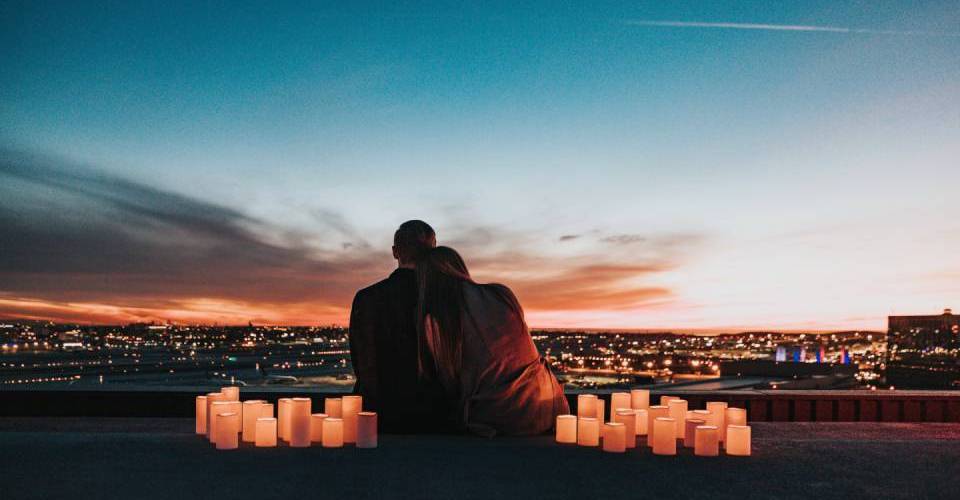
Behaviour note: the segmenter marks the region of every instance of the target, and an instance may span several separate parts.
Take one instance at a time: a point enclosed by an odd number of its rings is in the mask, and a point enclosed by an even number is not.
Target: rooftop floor
[[[686,449],[677,457],[654,457],[646,447],[621,455],[603,453],[599,450],[556,445],[551,437],[486,439],[467,436],[381,436],[379,449],[258,449],[250,447],[220,452],[194,434],[191,419],[33,418],[0,418],[0,497],[9,500],[31,498],[231,498],[393,498],[569,498],[614,499],[707,497],[716,498],[832,498],[869,497],[900,498],[955,498],[960,472],[960,423],[754,423],[753,457],[696,458]]]

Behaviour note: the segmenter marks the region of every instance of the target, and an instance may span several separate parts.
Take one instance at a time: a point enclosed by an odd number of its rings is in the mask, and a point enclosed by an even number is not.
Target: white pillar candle
[[[646,436],[648,432],[648,409],[638,409],[640,410],[635,410],[636,414],[636,432],[638,436]]]
[[[723,442],[723,437],[725,425],[725,411],[727,407],[727,402],[708,402],[706,405],[706,409],[711,412],[711,419],[707,421],[709,425],[716,426],[718,429],[718,437],[719,441]]]
[[[242,442],[255,442],[256,428],[256,420],[261,417],[261,411],[260,406],[266,403],[261,400],[249,400],[242,403],[243,412],[242,413]]]
[[[236,413],[239,418],[239,413],[237,410],[240,406],[240,402],[228,401],[215,401],[211,406],[210,413],[210,417],[209,421],[211,426],[208,430],[208,438],[211,443],[216,444],[219,434],[219,422],[216,416],[223,413]]]
[[[597,419],[592,417],[578,417],[577,424],[577,444],[581,446],[599,446],[599,428]]]
[[[614,415],[614,421],[623,424],[625,429],[625,448],[636,448],[636,421],[637,419],[635,410],[625,409],[617,409]]]
[[[210,435],[210,429],[214,426],[213,419],[212,404],[218,401],[223,401],[225,396],[219,392],[217,393],[208,393],[206,399],[207,408],[206,411],[206,423],[207,435],[209,442],[214,443],[216,438]]]
[[[649,390],[643,389],[635,389],[631,391],[631,405],[632,409],[637,410],[642,409],[646,410],[650,406],[649,402],[649,398],[650,394]]]
[[[596,416],[597,396],[592,394],[579,394],[577,400],[577,415],[580,419],[584,417],[595,418]]]
[[[556,442],[567,444],[577,444],[577,417],[574,415],[558,415],[556,418]]]
[[[292,398],[280,398],[278,401],[277,411],[278,425],[278,435],[281,440],[289,441],[290,409],[292,405]]]
[[[751,456],[751,427],[744,425],[727,425],[727,439],[725,443],[726,453],[733,456]]]
[[[707,410],[693,410],[692,412],[688,412],[688,419],[693,419],[702,420],[705,422],[704,425],[710,425],[710,417],[711,413]]]
[[[220,392],[225,395],[227,400],[232,401],[240,401],[240,388],[237,386],[229,386],[227,387],[223,387]]]
[[[615,416],[617,410],[622,409],[632,409],[631,402],[631,394],[627,392],[616,392],[611,395],[611,417]]]
[[[357,423],[358,415],[362,410],[362,396],[353,395],[351,396],[343,396],[342,401],[343,437],[344,443],[355,443],[357,440]]]
[[[325,398],[324,407],[324,413],[333,418],[342,418],[342,402],[341,398]]]
[[[686,419],[686,413],[688,409],[688,401],[681,399],[673,399],[668,402],[668,406],[669,416],[675,420],[676,424],[675,433],[676,439],[683,439],[685,432],[684,422]]]
[[[259,418],[274,418],[274,404],[264,402],[259,407],[260,411]]]
[[[719,452],[718,439],[719,435],[717,427],[702,425],[696,427],[695,434],[695,439],[694,454],[697,456],[718,456]]]
[[[604,424],[603,437],[603,444],[602,448],[604,452],[624,453],[626,448],[625,441],[626,428],[624,424],[615,422]]]
[[[653,453],[657,455],[676,455],[676,447],[677,441],[675,435],[676,422],[675,419],[666,417],[659,417],[654,420],[654,434]]]
[[[310,426],[311,412],[311,398],[293,398],[288,410],[289,416],[289,442],[291,447],[309,447],[311,440]]]
[[[665,406],[655,405],[657,406],[650,406],[647,411],[647,447],[653,447],[656,429],[654,423],[657,418],[668,417],[668,408]],[[675,431],[673,434],[675,439]]]
[[[678,397],[674,396],[672,396],[664,395],[660,397],[660,406],[669,406],[669,401],[679,399]]]
[[[310,423],[311,442],[322,443],[323,427],[323,420],[329,416],[323,413],[322,413],[311,414]]]
[[[207,401],[206,403],[207,396],[197,396],[195,402],[195,433],[199,435],[206,435],[207,417]]]
[[[598,398],[596,402],[596,408],[595,406],[596,412],[595,417],[598,423],[598,426],[602,426],[605,420],[605,400]]]
[[[328,417],[323,420],[323,429],[322,446],[326,448],[338,448],[343,446],[343,422],[341,418]]]
[[[739,408],[732,408],[728,407],[725,411],[724,424],[721,434],[721,442],[726,443],[728,429],[732,425],[746,426],[747,422],[747,414],[745,409]]]
[[[216,424],[216,449],[221,450],[229,450],[238,448],[238,432],[240,416],[234,412],[217,413],[215,418]]]
[[[261,417],[256,420],[255,443],[256,447],[275,447],[277,444],[277,419],[272,417]]]
[[[378,444],[377,415],[375,412],[361,412],[357,414],[357,427],[356,446],[359,448],[376,448]]]
[[[685,431],[683,443],[684,447],[691,448],[695,447],[695,440],[696,428],[705,424],[704,420],[698,419],[687,419],[685,422]]]

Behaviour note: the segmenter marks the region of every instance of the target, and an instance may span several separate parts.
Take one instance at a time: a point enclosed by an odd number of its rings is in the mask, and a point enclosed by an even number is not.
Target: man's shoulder
[[[371,299],[382,295],[389,287],[389,282],[390,278],[388,277],[359,290],[355,295],[354,302]]]

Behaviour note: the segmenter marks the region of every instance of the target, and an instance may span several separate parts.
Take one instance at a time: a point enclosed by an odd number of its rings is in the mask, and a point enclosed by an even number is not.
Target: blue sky
[[[960,179],[960,6],[955,2],[697,2],[558,3],[446,5],[243,3],[3,2],[0,13],[0,145],[8,152],[6,217],[29,229],[50,228],[39,241],[57,241],[57,230],[78,227],[71,214],[83,213],[81,228],[138,243],[116,258],[137,263],[137,272],[65,265],[74,259],[51,250],[41,260],[72,293],[38,285],[36,275],[22,271],[26,248],[13,248],[0,269],[9,287],[0,286],[0,312],[16,315],[70,314],[69,318],[160,317],[189,320],[335,321],[343,316],[351,291],[388,271],[391,230],[407,218],[424,218],[438,229],[439,240],[463,251],[477,278],[514,285],[534,325],[637,327],[882,327],[886,313],[931,313],[960,299],[960,265],[950,251],[960,242],[954,187]],[[112,216],[119,210],[50,178],[67,173],[93,175],[107,186],[128,182],[214,210],[276,256],[294,250],[311,279],[295,284],[296,293],[235,294],[237,283],[192,283],[190,269],[207,261],[182,258],[176,283],[129,293],[129,281],[149,275],[150,254],[168,252],[175,233],[182,256],[211,252],[210,234],[162,223],[152,233]],[[237,265],[248,270],[261,260],[237,257]],[[97,246],[78,244],[75,253],[98,252]]]

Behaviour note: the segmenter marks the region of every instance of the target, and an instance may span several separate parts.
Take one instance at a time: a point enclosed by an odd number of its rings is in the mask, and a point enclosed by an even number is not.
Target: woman
[[[430,356],[421,356],[421,372],[427,377],[437,377],[452,401],[457,424],[471,431],[488,437],[496,434],[525,435],[542,433],[551,429],[558,414],[568,413],[569,409],[561,387],[536,349],[525,323],[522,309],[515,296],[507,287],[497,284],[477,284],[471,278],[464,262],[458,253],[449,247],[438,247],[428,251],[416,265],[419,291],[418,322]]]

